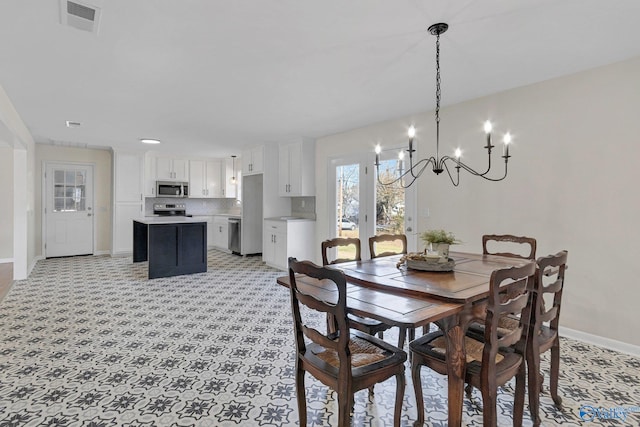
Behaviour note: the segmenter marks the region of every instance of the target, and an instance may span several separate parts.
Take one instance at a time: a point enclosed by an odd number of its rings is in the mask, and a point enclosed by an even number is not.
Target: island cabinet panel
[[[207,272],[207,221],[198,222],[152,223],[144,223],[144,221],[134,221],[134,263],[148,260],[149,268],[148,276],[150,279],[203,272]]]

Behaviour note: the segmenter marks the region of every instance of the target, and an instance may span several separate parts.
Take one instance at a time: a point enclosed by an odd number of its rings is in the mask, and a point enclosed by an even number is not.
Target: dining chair
[[[529,404],[532,420],[535,426],[539,426],[541,422],[539,414],[539,394],[542,390],[542,381],[543,377],[540,372],[540,355],[547,351],[551,350],[550,371],[550,392],[555,406],[562,409],[562,400],[558,393],[559,368],[560,360],[559,322],[562,297],[568,253],[566,250],[550,256],[538,258],[535,281],[531,295],[532,313],[532,318],[528,332],[530,337],[527,349],[527,357],[529,388]],[[552,304],[544,304],[546,294],[548,297],[547,302],[552,300]]]
[[[361,243],[359,238],[353,238],[340,237],[326,240],[321,243],[321,248],[323,265],[328,265],[351,261],[361,261]],[[329,262],[330,250],[334,248],[347,248],[353,245],[355,252],[353,257],[346,257],[340,258],[340,254]]]
[[[370,259],[401,254],[407,254],[407,239],[405,234],[381,234],[369,238]],[[399,333],[399,340],[398,344],[399,348],[404,348],[404,344],[407,334],[411,342],[415,337],[415,328],[402,328],[401,326]],[[377,252],[377,245],[381,243],[398,242],[401,244],[401,249],[396,251],[391,250],[387,250],[383,252]],[[430,326],[428,324],[422,327],[424,332],[428,331]]]
[[[369,246],[371,260],[372,259],[380,257],[395,255],[400,254],[407,254],[407,240],[406,235],[402,234],[381,234],[369,238]],[[387,243],[390,242],[401,242],[401,250],[397,251],[389,250],[382,252],[377,252],[377,245],[383,243]]]
[[[498,386],[503,385],[515,376],[516,380],[516,388],[513,418],[515,427],[522,424],[526,377],[525,357],[526,337],[524,323],[509,333],[498,336],[498,320],[505,315],[520,315],[522,319],[527,317],[526,309],[528,305],[528,281],[533,279],[535,271],[535,263],[529,263],[523,266],[496,270],[492,273],[489,284],[489,292],[486,308],[484,343],[465,335],[464,344],[466,351],[465,382],[481,390],[483,402],[483,426],[497,426],[496,394]],[[421,427],[424,423],[424,406],[420,373],[421,366],[426,366],[443,375],[447,375],[447,357],[446,341],[442,331],[437,331],[423,336],[409,343],[410,352],[412,357],[412,376],[417,404],[418,418],[415,425]],[[501,292],[517,290],[515,298],[505,301],[501,296]]]
[[[494,255],[516,258],[535,260],[537,243],[535,238],[527,237],[522,236],[522,237],[511,235],[497,235],[494,234],[490,235],[483,235],[482,238],[483,254]],[[523,254],[525,254],[527,250],[529,252],[525,255],[509,252],[495,252],[489,251],[488,246],[491,246],[496,243],[502,246],[507,246],[510,244],[515,244],[524,248]]]
[[[322,260],[324,266],[337,264],[350,261],[361,261],[361,243],[359,238],[343,238],[339,237],[326,240],[321,243]],[[393,326],[377,320],[359,316],[349,313],[348,316],[351,327],[361,331],[370,335],[378,335],[379,338],[384,339],[383,332]],[[347,248],[353,245],[355,253],[353,257],[341,257],[338,253],[338,257],[330,261],[330,253],[333,248]],[[331,316],[327,316],[327,326],[329,332],[335,330],[335,323]]]
[[[346,280],[343,272],[330,267],[320,267],[308,261],[299,261],[294,258],[289,258],[289,268],[290,290],[296,342],[296,389],[300,426],[307,426],[307,420],[305,386],[305,373],[308,372],[321,382],[337,392],[338,398],[338,426],[345,427],[350,425],[350,416],[354,403],[354,393],[359,390],[369,388],[394,376],[396,381],[396,391],[394,421],[394,426],[399,426],[405,385],[404,366],[407,356],[405,352],[382,340],[359,331],[352,331],[349,326],[346,303],[347,299]],[[338,298],[330,301],[323,301],[305,293],[298,288],[295,274],[301,274],[316,279],[335,284]],[[302,314],[309,311],[330,314],[336,319],[337,332],[325,334],[317,330],[312,322],[304,322]]]

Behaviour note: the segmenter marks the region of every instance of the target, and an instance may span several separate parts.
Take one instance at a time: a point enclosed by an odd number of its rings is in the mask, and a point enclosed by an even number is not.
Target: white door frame
[[[46,176],[47,166],[50,164],[60,164],[74,166],[81,166],[91,168],[93,177],[90,190],[92,193],[93,204],[92,209],[96,205],[95,196],[95,184],[96,178],[95,173],[96,167],[96,163],[65,161],[43,160],[42,163],[42,171],[41,176],[42,180],[41,185],[41,247],[42,258],[46,258],[46,252],[45,248],[47,232],[46,223],[46,213],[45,213],[47,201],[46,199],[47,195]],[[95,256],[96,252],[96,231],[95,208],[91,219],[92,223],[92,251]]]

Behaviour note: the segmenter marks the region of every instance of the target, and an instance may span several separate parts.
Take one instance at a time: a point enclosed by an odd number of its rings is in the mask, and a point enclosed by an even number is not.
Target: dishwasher
[[[237,254],[241,254],[241,218],[228,218],[228,248],[232,253]]]

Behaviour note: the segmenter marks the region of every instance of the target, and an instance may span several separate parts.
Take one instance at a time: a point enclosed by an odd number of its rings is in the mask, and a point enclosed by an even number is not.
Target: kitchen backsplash
[[[237,203],[236,199],[205,199],[195,198],[191,199],[187,198],[145,198],[145,215],[153,215],[153,203],[164,203],[168,204],[177,203],[184,203],[186,207],[186,213],[190,215],[205,215],[226,214],[239,215],[241,212],[241,206]]]
[[[240,215],[242,212],[242,206],[241,202],[235,199],[230,199],[172,198],[145,198],[145,215],[153,215],[153,203],[164,203],[168,204],[179,203],[184,203],[186,207],[186,213],[190,215],[208,215],[223,214]],[[316,214],[315,197],[291,197],[291,215],[316,220]]]
[[[316,214],[315,197],[291,197],[291,212],[292,216],[296,216],[304,218],[316,219]]]

